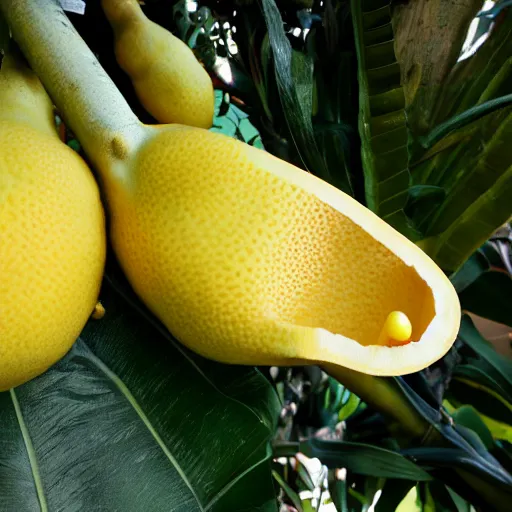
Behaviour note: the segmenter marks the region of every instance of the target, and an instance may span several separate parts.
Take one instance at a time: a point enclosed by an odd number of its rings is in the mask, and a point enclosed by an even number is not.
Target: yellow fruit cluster
[[[158,121],[174,124],[146,125],[139,122],[106,75],[93,76],[102,69],[80,39],[65,39],[92,69],[83,71],[70,56],[67,64],[74,74],[95,87],[65,87],[67,72],[62,65],[72,48],[53,58],[63,45],[52,40],[53,15],[32,3],[23,9],[10,0],[10,15],[21,41],[57,106],[62,110],[100,176],[110,218],[110,236],[117,257],[135,291],[178,340],[200,354],[226,363],[260,365],[327,364],[376,375],[396,375],[418,371],[443,356],[454,342],[460,322],[460,307],[454,288],[441,270],[415,245],[351,197],[314,176],[257,148],[207,130],[213,118],[213,90],[210,78],[185,45],[144,16],[136,0],[102,0],[103,9],[114,30],[118,63],[130,76],[140,100]],[[96,183],[82,159],[59,140],[55,133],[51,103],[35,74],[20,64],[2,66],[0,80],[0,391],[19,384],[42,372],[67,352],[90,315],[102,316],[101,308],[95,308],[105,260],[104,216]],[[103,106],[101,88],[110,98]]]

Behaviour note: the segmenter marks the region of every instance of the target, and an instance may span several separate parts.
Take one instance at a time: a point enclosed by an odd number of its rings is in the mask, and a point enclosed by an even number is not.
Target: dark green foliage
[[[254,368],[230,367],[205,360],[189,352],[173,339],[136,299],[117,269],[111,266],[101,296],[107,315],[100,321],[91,320],[68,355],[44,375],[14,390],[0,394],[0,511],[73,510],[77,508],[132,511],[148,510],[217,511],[254,509],[276,511],[267,444],[274,431],[279,402],[269,382]]]

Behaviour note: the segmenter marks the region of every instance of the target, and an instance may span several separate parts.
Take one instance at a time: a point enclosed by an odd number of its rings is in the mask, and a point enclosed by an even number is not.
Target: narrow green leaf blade
[[[300,451],[310,457],[317,457],[329,468],[339,468],[344,467],[353,472],[364,475],[379,477],[403,479],[417,481],[425,481],[430,480],[431,476],[418,466],[401,455],[395,452],[367,444],[338,441],[327,441],[313,438],[301,443]]]
[[[281,14],[274,0],[262,0],[263,13],[268,32],[269,43],[272,50],[275,76],[286,121],[295,146],[305,169],[325,180],[330,181],[330,175],[323,158],[318,149],[313,130],[312,119],[313,75],[313,62],[311,57],[293,49],[284,31]]]

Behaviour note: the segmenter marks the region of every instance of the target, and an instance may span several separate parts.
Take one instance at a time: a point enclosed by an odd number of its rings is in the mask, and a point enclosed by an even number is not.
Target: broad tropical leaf
[[[105,282],[102,297],[107,315],[100,321],[91,320],[67,356],[42,376],[18,388],[0,394],[0,511],[113,510],[134,511],[149,510],[198,511],[277,510],[270,470],[268,442],[273,433],[279,405],[276,395],[267,380],[254,368],[232,367],[205,360],[187,351],[169,336],[136,300],[119,277],[111,278]]]
[[[394,38],[389,0],[352,0],[351,7],[358,59],[359,95],[359,127],[367,206],[396,228],[412,238],[416,238],[403,210],[407,202],[410,183],[408,143],[408,132],[406,122],[404,93],[400,83],[400,66],[396,59],[394,51]]]

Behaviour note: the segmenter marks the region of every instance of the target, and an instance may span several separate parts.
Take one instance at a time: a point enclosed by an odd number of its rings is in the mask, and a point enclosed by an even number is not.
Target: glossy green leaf
[[[483,273],[469,286],[461,292],[459,292],[459,298],[463,309],[490,320],[507,325],[512,326],[512,278],[506,271],[488,271]]]
[[[464,315],[462,319],[461,326],[459,333],[459,338],[483,359],[489,366],[489,374],[491,378],[497,381],[510,398],[512,395],[512,362],[506,359],[495,351],[494,347],[485,340],[476,328],[468,315]]]
[[[446,396],[453,402],[458,405],[471,404],[481,413],[486,415],[498,421],[507,423],[512,425],[512,404],[504,398],[506,391],[502,391],[502,389],[497,382],[491,379],[486,371],[474,365],[465,365],[458,367],[454,374]]]
[[[395,511],[400,503],[402,502],[405,497],[414,486],[414,482],[410,480],[404,480],[389,478],[391,479],[387,479],[382,489],[382,493],[375,507],[375,512],[386,512]]]
[[[459,424],[471,429],[478,435],[485,446],[488,450],[492,449],[494,442],[491,432],[489,430],[478,414],[475,408],[469,405],[466,405],[459,408],[452,413],[453,419]]]
[[[273,470],[272,473],[273,477],[289,499],[291,501],[298,512],[304,512],[302,505],[301,500],[298,494],[286,481],[277,471]]]
[[[450,279],[458,294],[462,292],[473,283],[480,278],[483,274],[489,270],[491,266],[489,261],[484,252],[480,250],[478,250],[469,258],[459,270],[451,275]]]
[[[456,271],[466,259],[487,240],[498,227],[506,222],[512,214],[512,154],[509,146],[512,139],[512,109],[508,114],[492,137],[486,142],[482,150],[461,167],[454,167],[453,172],[458,172],[458,179],[450,188],[445,200],[430,223],[429,228],[430,237],[425,241],[424,249],[444,270]]]
[[[348,470],[358,474],[379,477],[404,479],[416,481],[421,480],[430,480],[431,476],[418,466],[398,453],[375,446],[364,444],[339,441],[329,441],[312,438],[301,443],[301,452],[310,457],[317,457],[329,468],[339,468],[344,467]]]
[[[394,227],[410,237],[416,238],[403,210],[407,201],[410,183],[408,143],[408,134],[405,111],[405,99],[400,82],[400,68],[395,56],[391,19],[390,2],[385,0],[372,2],[356,0],[351,0],[351,7],[358,61],[359,101],[359,131],[361,139],[361,150],[367,206]],[[387,25],[388,31],[381,29]]]
[[[274,431],[279,405],[276,395],[267,380],[256,369],[221,365],[196,356],[177,343],[130,294],[125,282],[112,278],[105,283],[101,296],[107,315],[100,321],[91,320],[69,353],[45,374],[14,390],[0,394],[0,511],[121,510],[125,512],[146,510],[201,511],[223,512],[235,496],[245,496],[232,510],[247,510],[248,504],[259,510],[277,511],[270,470],[268,442]]]
[[[359,397],[353,393],[351,393],[346,403],[343,405],[338,414],[339,421],[343,421],[350,417],[357,409],[361,401]]]
[[[310,56],[293,49],[285,33],[281,14],[274,0],[262,0],[263,13],[268,33],[268,39],[272,53],[275,76],[283,111],[291,137],[305,169],[325,180],[330,181],[330,173],[321,154],[318,149],[313,130],[312,119],[313,83],[313,61]]]

